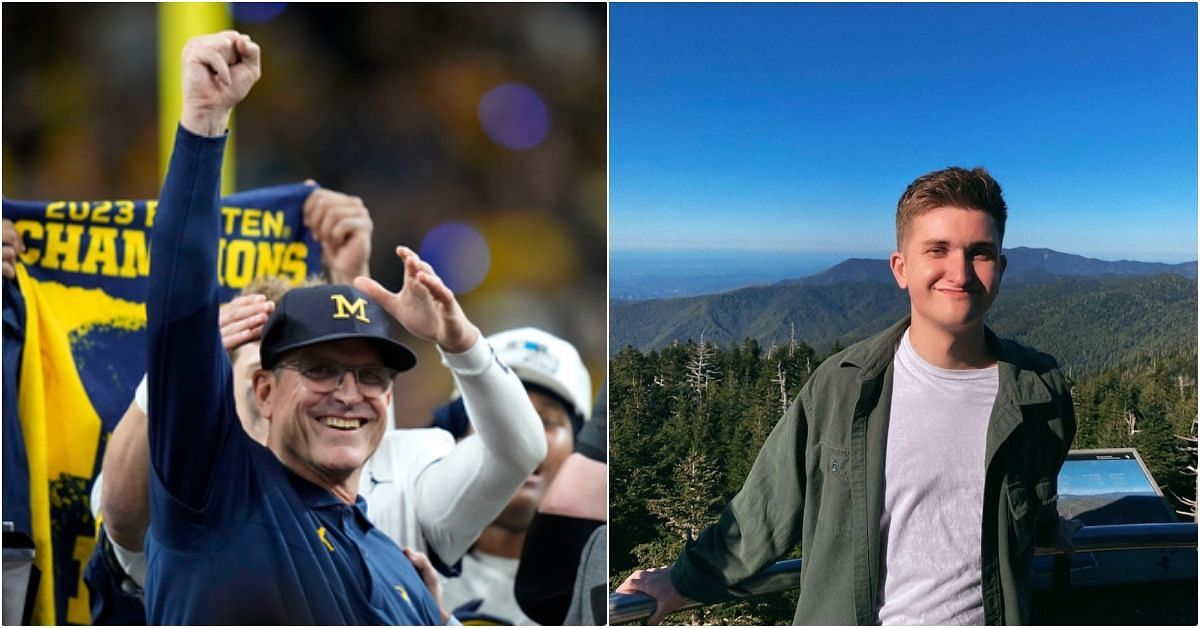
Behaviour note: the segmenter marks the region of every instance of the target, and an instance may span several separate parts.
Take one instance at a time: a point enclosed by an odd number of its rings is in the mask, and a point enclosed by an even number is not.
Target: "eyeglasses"
[[[391,391],[397,372],[389,368],[380,366],[350,367],[328,362],[292,362],[279,364],[280,368],[284,368],[296,371],[301,377],[306,387],[313,392],[321,394],[331,393],[339,388],[346,372],[353,372],[360,393],[365,397],[379,397]]]

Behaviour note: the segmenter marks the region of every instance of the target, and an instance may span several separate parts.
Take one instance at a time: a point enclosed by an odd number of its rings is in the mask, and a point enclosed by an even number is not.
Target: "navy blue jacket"
[[[149,431],[151,454],[151,528],[148,536],[147,617],[150,624],[311,624],[408,625],[441,623],[436,603],[399,547],[367,521],[363,499],[350,506],[288,470],[275,456],[244,433],[235,411],[230,364],[221,343],[218,326],[217,257],[220,234],[219,178],[225,139],[199,137],[180,127],[153,229],[148,317]]]

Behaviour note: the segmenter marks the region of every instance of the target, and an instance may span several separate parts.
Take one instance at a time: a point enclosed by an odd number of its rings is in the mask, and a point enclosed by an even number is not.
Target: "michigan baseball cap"
[[[398,372],[409,370],[416,364],[416,355],[407,347],[389,336],[389,316],[384,309],[358,290],[348,285],[320,285],[290,289],[281,299],[265,325],[260,350],[262,368],[269,369],[276,365],[283,354],[291,350],[326,342],[351,339],[360,339],[372,342],[380,351],[384,365]]]

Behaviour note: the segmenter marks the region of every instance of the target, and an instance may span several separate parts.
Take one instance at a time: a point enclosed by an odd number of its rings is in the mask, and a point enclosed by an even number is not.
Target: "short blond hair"
[[[316,275],[311,276],[299,284],[293,285],[286,279],[277,275],[262,275],[254,278],[239,292],[238,296],[262,295],[277,304],[290,289],[298,287],[311,287],[329,283]]]

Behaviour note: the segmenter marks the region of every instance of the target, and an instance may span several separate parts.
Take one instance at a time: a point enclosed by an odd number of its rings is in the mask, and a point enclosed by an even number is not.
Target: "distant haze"
[[[715,293],[755,284],[767,284],[816,274],[852,257],[886,258],[888,252],[762,251],[637,250],[615,250],[610,251],[610,298],[632,300],[686,296]]]
[[[642,300],[715,294],[748,286],[797,281],[811,284],[834,283],[852,280],[890,281],[886,260],[891,252],[770,251],[628,250],[613,249],[610,253],[610,300]],[[1009,261],[1008,281],[1026,281],[1046,273],[1065,276],[1136,275],[1169,272],[1196,278],[1195,261],[1178,264],[1123,260],[1103,260],[1046,249],[1015,247],[1004,249]]]

